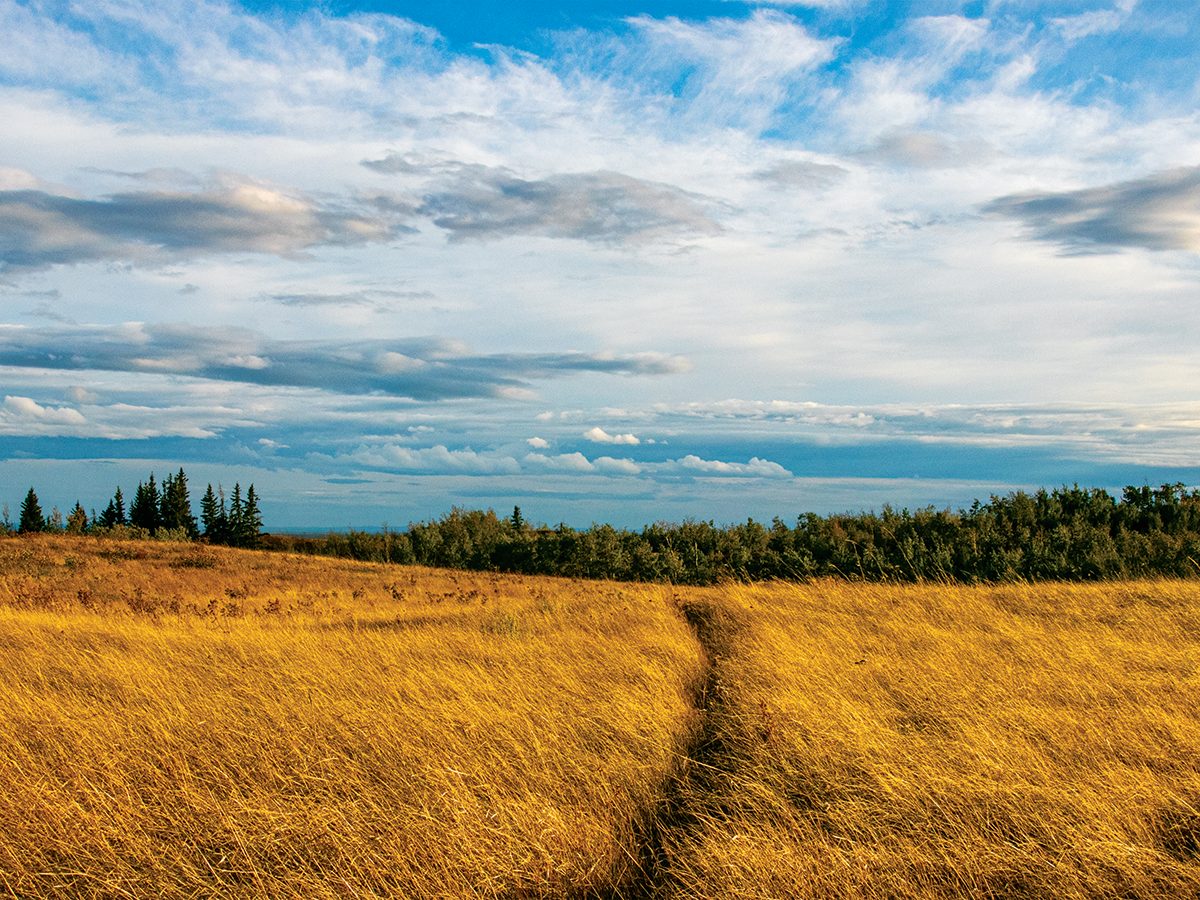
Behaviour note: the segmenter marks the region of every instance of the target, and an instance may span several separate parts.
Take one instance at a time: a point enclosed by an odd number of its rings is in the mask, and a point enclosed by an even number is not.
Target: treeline
[[[259,547],[263,525],[258,496],[252,483],[243,496],[239,482],[227,501],[223,488],[208,484],[200,503],[201,512],[199,522],[193,512],[186,472],[181,467],[177,474],[165,476],[160,485],[152,472],[146,482],[139,482],[127,509],[124,493],[119,485],[105,508],[98,515],[93,507],[90,516],[80,502],[65,516],[55,507],[49,515],[44,514],[35,489],[31,487],[22,502],[17,523],[11,521],[6,503],[0,528],[7,533],[62,532],[77,534],[120,534],[172,540],[204,539],[209,542],[242,547]]]
[[[997,496],[958,511],[925,509],[822,516],[804,513],[792,526],[779,519],[717,527],[713,522],[656,523],[635,531],[597,524],[588,529],[530,527],[517,508],[507,519],[488,512],[455,509],[439,520],[410,525],[406,532],[330,534],[322,538],[271,537],[268,547],[382,562],[581,577],[707,585],[723,580],[803,579],[826,576],[875,581],[914,581],[1003,582],[1021,580],[1077,580],[1151,576],[1200,577],[1200,492],[1171,483],[1157,488],[1129,486],[1117,499],[1104,490],[1073,487]]]

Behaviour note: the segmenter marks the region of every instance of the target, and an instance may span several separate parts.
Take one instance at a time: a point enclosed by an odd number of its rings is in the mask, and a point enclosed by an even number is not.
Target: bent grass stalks
[[[696,721],[690,694],[701,673],[700,649],[665,589],[443,572],[179,545],[42,538],[0,542],[0,896],[497,897],[610,893],[638,878],[638,834],[645,811],[654,808]]]
[[[682,803],[684,827],[668,833],[666,897],[937,897],[1154,898],[1200,896],[1200,586],[1179,582],[987,587],[877,586],[828,581],[805,585],[736,586],[702,602],[715,605],[725,623],[712,679],[720,700],[710,708],[708,765]]]
[[[0,540],[0,896],[457,897],[610,896],[721,897],[1153,897],[1200,896],[1200,584],[1161,581],[983,587],[867,585],[834,581],[686,589],[439,571],[175,544],[42,537]]]

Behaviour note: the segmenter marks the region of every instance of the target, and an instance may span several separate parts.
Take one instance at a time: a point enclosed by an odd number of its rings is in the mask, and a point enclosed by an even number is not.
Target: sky
[[[1166,0],[600,0],[430,3],[401,0],[290,2],[0,0],[0,496],[14,511],[31,484],[44,505],[103,507],[115,488],[184,467],[194,486],[256,483],[268,529],[399,526],[461,507],[522,511],[531,522],[735,521],[865,509],[967,506],[974,499],[1047,485],[1200,484],[1200,4]]]

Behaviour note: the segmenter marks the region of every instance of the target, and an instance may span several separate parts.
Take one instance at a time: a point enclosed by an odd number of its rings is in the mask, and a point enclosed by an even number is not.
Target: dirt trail
[[[711,600],[691,600],[680,603],[680,611],[695,633],[703,649],[705,666],[703,675],[696,687],[693,703],[698,713],[698,720],[691,740],[685,750],[674,773],[670,776],[661,800],[639,826],[640,865],[637,878],[607,896],[612,900],[640,900],[659,896],[669,881],[672,847],[698,823],[697,814],[704,798],[718,795],[728,774],[721,765],[727,758],[722,734],[724,691],[719,676],[718,662],[727,654],[731,638],[740,625],[735,618]]]

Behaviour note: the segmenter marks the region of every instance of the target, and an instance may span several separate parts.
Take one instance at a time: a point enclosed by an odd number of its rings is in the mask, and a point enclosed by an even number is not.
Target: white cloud
[[[636,446],[641,443],[640,439],[632,433],[610,434],[598,426],[594,426],[583,433],[584,438],[595,443]]]
[[[99,400],[99,395],[93,391],[79,385],[73,385],[68,387],[65,393],[66,397],[72,402],[77,404],[94,403]]]
[[[24,170],[10,167],[0,166],[0,191],[16,191],[35,190],[43,187],[39,179],[32,174]]]
[[[596,467],[582,453],[574,452],[573,453],[550,456],[542,454],[530,453],[524,458],[524,462],[536,468],[562,472],[594,472]]]
[[[593,464],[598,471],[628,475],[638,475],[643,471],[641,466],[632,460],[625,458],[617,458],[602,456],[593,460]]]
[[[1109,34],[1120,30],[1138,5],[1138,0],[1118,0],[1112,8],[1104,10],[1093,10],[1069,16],[1051,18],[1051,22],[1057,27],[1068,42],[1074,42],[1090,36]]]
[[[783,478],[791,477],[792,473],[775,462],[753,457],[746,463],[741,463],[704,459],[689,453],[675,462],[684,469],[701,473],[705,475],[747,477]]]
[[[72,426],[86,424],[86,419],[78,410],[68,407],[54,407],[42,406],[29,397],[8,395],[4,397],[3,408],[6,420],[13,423],[34,423],[48,425],[63,425]]]
[[[526,443],[531,447],[535,449],[548,449],[550,445],[548,441],[540,437],[535,436],[526,439]]]
[[[384,374],[398,374],[421,369],[428,364],[425,360],[392,351],[388,351],[379,355],[376,363],[378,371]]]
[[[648,55],[642,63],[643,71],[670,70],[686,102],[684,116],[689,122],[739,127],[757,132],[770,127],[779,105],[818,67],[834,57],[839,41],[815,37],[796,19],[777,10],[757,9],[746,19],[711,19],[698,23],[671,17],[659,19],[643,15],[629,20],[648,44]]]
[[[443,445],[424,448],[412,448],[394,444],[385,444],[377,446],[364,447],[347,456],[345,460],[361,465],[385,470],[418,471],[442,473],[485,474],[510,474],[519,471],[518,462],[510,456],[480,453],[468,448],[452,450]]]

